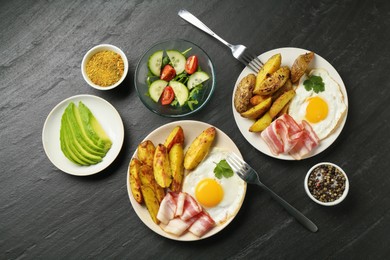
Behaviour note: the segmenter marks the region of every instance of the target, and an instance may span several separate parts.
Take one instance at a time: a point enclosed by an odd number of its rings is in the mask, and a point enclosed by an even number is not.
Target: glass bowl
[[[215,89],[215,74],[214,67],[210,58],[205,51],[195,44],[185,40],[179,39],[173,39],[160,42],[154,45],[143,54],[136,67],[134,81],[137,93],[143,104],[151,111],[159,115],[167,117],[183,117],[195,113],[205,106],[210,99]],[[203,83],[202,90],[197,95],[198,104],[194,105],[192,110],[186,103],[182,106],[162,105],[160,101],[156,102],[152,100],[148,93],[149,86],[147,82],[147,78],[149,73],[148,64],[149,57],[158,50],[176,50],[180,52],[186,51],[187,49],[191,49],[184,56],[187,58],[192,55],[196,55],[198,58],[198,63],[202,71],[206,72],[210,78]]]
[[[338,204],[342,202],[346,197],[349,191],[349,181],[347,176],[343,169],[337,165],[329,162],[323,162],[315,165],[308,171],[304,181],[304,187],[307,194],[313,201],[321,205],[326,206],[333,206]],[[317,198],[318,196],[323,195],[329,198],[329,194],[332,192],[338,194],[337,189],[344,183],[344,189],[337,199],[330,201],[322,201]],[[339,178],[334,175],[336,171],[340,177],[343,176],[343,179]],[[325,177],[328,175],[330,178],[326,181]],[[314,196],[312,192],[317,193]],[[312,181],[310,186],[309,181]],[[317,183],[318,187],[314,184]]]

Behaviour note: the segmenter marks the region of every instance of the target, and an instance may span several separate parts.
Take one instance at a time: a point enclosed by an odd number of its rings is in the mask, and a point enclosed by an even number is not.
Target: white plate
[[[255,121],[241,117],[234,107],[234,94],[239,83],[244,77],[253,72],[248,68],[246,66],[237,79],[233,93],[232,102],[232,107],[234,118],[239,129],[246,140],[254,147],[261,152],[267,155],[278,159],[289,160],[296,160],[288,154],[280,154],[276,156],[272,154],[268,147],[261,137],[259,133],[253,133],[248,130]],[[337,138],[340,134],[346,122],[348,109],[348,99],[345,86],[339,74],[332,65],[319,55],[316,54],[308,69],[318,68],[322,68],[327,70],[332,78],[339,84],[344,97],[344,101],[347,107],[347,110],[344,117],[335,131],[325,139],[321,140],[320,144],[307,155],[303,158],[308,158],[317,155],[329,147]],[[300,55],[309,52],[308,50],[297,48],[279,48],[267,52],[259,56],[259,57],[262,62],[266,62],[270,57],[278,53],[281,53],[282,59],[282,65],[292,66],[296,58]]]
[[[181,241],[191,241],[203,239],[211,236],[217,233],[227,226],[235,217],[231,218],[223,224],[215,227],[200,238],[188,232],[179,237],[169,234],[164,231],[156,224],[152,220],[145,206],[140,204],[135,201],[131,192],[129,177],[129,171],[128,169],[127,178],[127,188],[130,201],[135,212],[145,225],[158,234],[164,237]],[[149,140],[153,142],[155,146],[160,143],[164,143],[169,134],[175,126],[180,125],[183,129],[185,138],[184,151],[185,151],[194,139],[204,130],[212,125],[198,121],[186,120],[181,121],[177,121],[161,126],[146,136],[144,140]],[[217,133],[212,147],[219,147],[234,152],[242,158],[240,151],[231,139],[223,132],[216,127]],[[137,150],[133,154],[132,158],[136,156]],[[245,185],[245,190],[246,192],[246,183]],[[243,196],[245,197],[245,191]]]
[[[47,156],[54,165],[59,169],[69,174],[80,176],[92,175],[101,171],[110,165],[118,155],[122,147],[124,139],[124,128],[122,120],[116,109],[107,101],[99,97],[91,95],[78,95],[66,99],[61,102],[51,111],[46,120],[43,128],[42,137],[43,146]],[[79,101],[82,101],[91,111],[105,130],[112,142],[112,146],[101,162],[95,165],[87,166],[80,166],[70,161],[63,153],[60,146],[60,133],[61,119],[65,109],[70,102],[74,102],[77,106]]]

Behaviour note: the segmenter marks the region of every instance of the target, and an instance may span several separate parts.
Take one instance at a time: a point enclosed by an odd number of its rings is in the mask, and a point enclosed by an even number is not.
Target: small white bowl
[[[349,182],[348,178],[346,174],[342,168],[332,163],[328,162],[323,162],[317,164],[310,168],[310,170],[308,171],[304,181],[304,187],[307,194],[313,201],[321,205],[326,206],[333,206],[338,204],[342,202],[346,197],[349,191]],[[345,189],[342,195],[337,199],[333,201],[329,202],[322,202],[315,198],[310,191],[308,185],[309,176],[314,169],[322,165],[327,165],[332,166],[338,169],[345,177]]]
[[[81,66],[81,70],[84,80],[92,87],[99,90],[109,90],[114,88],[121,84],[125,78],[128,72],[128,67],[129,67],[127,58],[123,51],[117,47],[113,45],[107,44],[101,44],[94,47],[87,52],[83,58]],[[118,53],[121,57],[124,63],[124,71],[122,76],[119,81],[118,81],[114,84],[110,86],[105,87],[97,85],[91,81],[86,72],[86,65],[89,59],[95,54],[101,51],[107,51],[105,50],[112,51]]]

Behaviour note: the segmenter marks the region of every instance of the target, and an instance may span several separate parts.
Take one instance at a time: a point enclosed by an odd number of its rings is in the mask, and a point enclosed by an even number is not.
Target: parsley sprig
[[[302,83],[304,84],[306,90],[308,91],[312,90],[316,93],[323,92],[325,89],[324,83],[321,77],[319,76],[312,75]]]
[[[214,169],[214,173],[217,178],[220,179],[223,177],[228,178],[234,175],[234,173],[232,169],[225,159],[224,159],[217,163],[216,162],[216,166]]]

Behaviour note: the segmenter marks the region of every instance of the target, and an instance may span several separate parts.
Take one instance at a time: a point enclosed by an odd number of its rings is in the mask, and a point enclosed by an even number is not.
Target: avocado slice
[[[91,165],[99,163],[106,154],[112,145],[111,140],[87,106],[86,106],[80,101],[78,107],[72,102],[67,106],[61,118],[60,139],[61,150],[68,159],[73,162],[80,165]]]
[[[65,124],[66,136],[67,140],[70,150],[71,151],[76,155],[78,159],[82,161],[87,165],[88,165],[96,164],[102,161],[102,157],[91,154],[86,151],[80,144],[76,138],[74,133],[74,129],[72,127],[69,123],[68,118],[65,112]]]
[[[79,159],[71,150],[68,142],[69,138],[67,136],[67,125],[66,118],[63,114],[63,116],[61,120],[60,137],[60,139],[61,149],[65,156],[71,161],[76,164],[83,165],[88,165],[88,164]]]
[[[85,132],[88,136],[96,145],[101,147],[107,152],[111,147],[112,143],[110,139],[106,133],[92,113],[87,106],[86,106],[80,101],[78,106],[80,118]]]
[[[96,145],[93,142],[85,133],[84,129],[82,126],[81,121],[77,120],[78,115],[79,117],[78,109],[74,103],[70,103],[65,111],[69,123],[73,130],[74,136],[75,134],[76,139],[83,148],[84,149],[89,153],[97,156],[104,157],[106,153],[106,152],[103,148]]]
[[[82,165],[86,166],[91,165],[91,161],[88,161],[90,160],[84,158],[77,150],[74,145],[74,141],[67,119],[65,112],[62,118],[62,123],[61,128],[63,128],[63,138],[66,149],[65,149],[68,156],[72,158],[71,161],[72,161],[80,165]]]
[[[71,103],[70,103],[68,107],[65,109],[65,113],[64,114],[66,118],[67,124],[67,132],[69,137],[71,148],[73,145],[73,147],[72,151],[76,154],[78,154],[79,159],[81,159],[86,162],[90,164],[95,164],[101,161],[103,157],[96,155],[95,155],[89,152],[86,146],[84,146],[83,141],[78,132],[76,124],[72,124],[71,118],[73,115],[71,108],[75,104]]]

